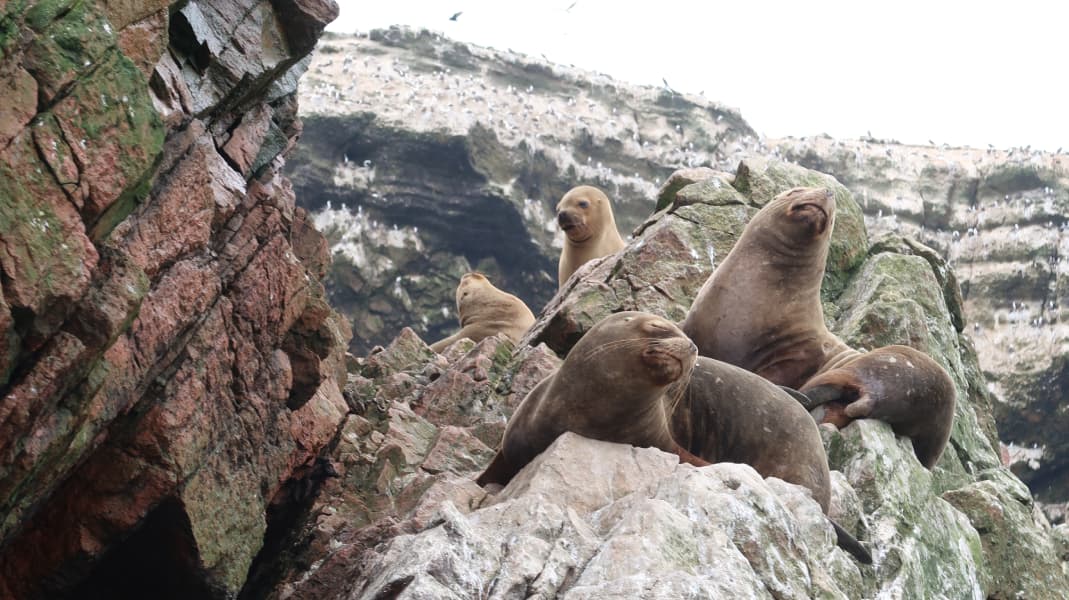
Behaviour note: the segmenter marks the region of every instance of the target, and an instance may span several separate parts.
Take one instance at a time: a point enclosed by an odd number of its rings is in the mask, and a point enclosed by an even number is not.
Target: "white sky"
[[[855,138],[867,134],[906,142],[998,147],[1027,146],[1052,151],[1069,145],[1069,2],[1022,0],[998,2],[970,2],[927,0],[813,2],[768,0],[615,2],[609,0],[475,1],[388,0],[375,2],[338,0],[342,15],[327,29],[349,33],[400,24],[425,27],[473,44],[512,50],[603,73],[634,83],[660,85],[663,77],[675,90],[698,93],[739,110],[752,127],[768,136],[829,134],[838,138]],[[448,20],[454,12],[463,12],[455,22]]]

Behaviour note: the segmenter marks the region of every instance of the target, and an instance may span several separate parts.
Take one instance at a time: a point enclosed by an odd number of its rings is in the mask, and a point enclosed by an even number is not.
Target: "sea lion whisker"
[[[680,378],[669,387],[668,392],[671,399],[666,408],[666,419],[670,419],[677,409],[687,389],[687,384],[689,381],[689,376]]]

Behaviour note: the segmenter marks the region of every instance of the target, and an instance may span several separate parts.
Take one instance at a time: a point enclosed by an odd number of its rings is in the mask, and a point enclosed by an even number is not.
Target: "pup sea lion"
[[[505,485],[525,466],[566,430],[592,439],[657,448],[680,456],[681,461],[701,466],[711,464],[684,451],[672,438],[665,404],[665,393],[670,385],[688,376],[697,355],[695,346],[675,325],[660,317],[640,312],[621,312],[609,316],[592,327],[571,350],[559,368],[529,392],[509,420],[500,449],[488,467],[476,480],[479,485],[496,484]]]
[[[456,302],[461,328],[459,332],[429,346],[436,352],[441,352],[459,339],[468,338],[477,342],[491,335],[502,333],[517,343],[535,322],[534,315],[522,300],[495,287],[483,274],[472,272],[463,275],[456,291]]]
[[[826,328],[819,296],[836,208],[833,194],[824,188],[795,188],[777,196],[751,219],[733,249],[701,288],[681,327],[695,341],[700,354],[750,370],[774,383],[808,392],[819,386],[813,406],[829,402],[843,404],[862,400],[866,401],[845,413],[852,418],[871,416],[889,422],[898,434],[911,436],[919,460],[929,469],[936,463],[946,445],[952,422],[956,393],[947,373],[933,359],[914,350],[902,351],[899,345],[864,355],[848,346]],[[911,381],[910,386],[895,388],[890,381]],[[828,378],[813,378],[827,372]]]
[[[556,208],[558,224],[566,236],[559,263],[558,277],[559,287],[563,287],[568,278],[582,265],[588,261],[615,253],[622,249],[625,245],[617,230],[611,205],[606,195],[597,188],[583,185],[573,188],[562,197]]]

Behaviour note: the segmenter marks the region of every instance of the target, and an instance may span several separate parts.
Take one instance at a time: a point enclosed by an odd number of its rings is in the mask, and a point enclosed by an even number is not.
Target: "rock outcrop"
[[[607,77],[532,58],[455,42],[432,33],[393,28],[361,37],[330,36],[314,58],[301,96],[307,131],[290,167],[299,198],[329,237],[336,260],[326,283],[332,302],[354,320],[353,352],[388,342],[406,324],[428,339],[437,339],[456,326],[451,294],[461,273],[473,266],[491,273],[494,281],[535,308],[545,305],[555,290],[553,273],[559,250],[551,210],[564,191],[579,182],[601,186],[614,201],[622,233],[633,232],[650,215],[655,191],[676,169],[735,171],[742,159],[785,160],[833,175],[855,193],[869,231],[906,234],[931,249],[911,250],[916,256],[953,265],[964,296],[954,318],[964,321],[994,395],[999,430],[1016,473],[1027,481],[1053,520],[1064,520],[1064,503],[1069,500],[1064,396],[1069,338],[1061,308],[1066,305],[1064,230],[1069,207],[1069,155],[1031,151],[909,146],[882,140],[760,139],[737,113],[697,96],[628,85]]]
[[[0,597],[234,597],[273,524],[264,516],[270,506],[288,503],[290,490],[316,478],[316,456],[336,437],[347,409],[341,392],[349,324],[327,305],[320,281],[330,260],[327,247],[280,172],[283,155],[300,135],[295,86],[321,30],[338,12],[332,0],[184,2],[12,1],[0,3],[0,320]]]
[[[588,264],[553,301],[518,349],[501,337],[456,344],[439,357],[408,329],[386,348],[355,363],[345,393],[353,414],[330,457],[340,477],[326,481],[310,510],[296,518],[287,553],[261,569],[264,594],[272,598],[662,597],[847,598],[879,597],[1058,598],[1069,581],[1069,568],[1060,551],[1062,534],[1053,530],[1024,485],[1002,464],[990,409],[991,397],[969,340],[960,329],[961,301],[949,267],[935,253],[912,239],[885,235],[872,244],[851,191],[827,175],[776,161],[745,161],[733,174],[709,170],[674,174],[656,203],[664,207],[648,219],[622,253]],[[826,317],[835,332],[856,348],[905,343],[929,353],[952,374],[959,399],[951,441],[939,464],[930,472],[918,463],[908,440],[896,437],[886,423],[862,419],[841,430],[821,428],[833,470],[832,516],[870,546],[876,562],[862,567],[834,546],[834,537],[817,504],[805,490],[774,479],[762,480],[750,467],[726,464],[696,469],[658,451],[563,436],[496,495],[488,495],[471,481],[491,457],[507,416],[537,381],[559,364],[554,351],[566,352],[595,321],[616,310],[647,310],[673,318],[686,308],[717,260],[728,252],[749,217],[781,187],[827,185],[836,195],[839,211],[823,289]]]

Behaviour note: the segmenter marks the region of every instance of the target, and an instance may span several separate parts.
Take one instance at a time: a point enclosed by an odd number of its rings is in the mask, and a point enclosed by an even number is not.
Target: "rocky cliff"
[[[969,340],[961,331],[961,301],[951,268],[933,251],[908,238],[888,236],[870,244],[861,212],[848,190],[829,176],[785,163],[746,160],[733,174],[708,170],[678,174],[653,203],[664,207],[647,219],[622,253],[584,266],[517,347],[500,337],[458,343],[439,356],[407,328],[388,346],[354,362],[344,394],[354,409],[329,457],[339,476],[325,481],[307,511],[297,516],[281,553],[257,573],[269,598],[640,598],[718,597],[761,598],[1060,598],[1069,582],[1065,524],[1053,530],[1022,482],[1002,464],[990,409],[991,397]],[[874,565],[862,567],[838,548],[817,503],[801,488],[761,477],[745,465],[722,464],[695,469],[659,451],[562,436],[497,495],[489,495],[472,481],[493,455],[508,416],[526,394],[593,323],[614,311],[640,309],[674,317],[684,311],[714,265],[705,257],[726,255],[750,216],[771,197],[772,189],[801,185],[825,185],[834,191],[839,209],[823,292],[828,323],[849,343],[862,348],[905,342],[930,354],[952,374],[959,395],[951,441],[939,464],[929,472],[916,460],[908,440],[896,437],[885,423],[869,420],[822,430],[833,472],[832,515],[872,548]]]
[[[1069,155],[1044,153],[1025,148],[1005,150],[902,145],[888,140],[760,139],[737,112],[700,97],[624,84],[608,77],[530,57],[457,43],[429,32],[394,28],[359,37],[329,36],[315,55],[301,93],[306,135],[288,166],[301,201],[330,240],[335,261],[326,283],[332,302],[354,322],[352,349],[358,353],[387,342],[406,324],[431,342],[455,330],[453,290],[461,272],[474,267],[489,273],[499,286],[522,297],[537,314],[555,291],[555,266],[560,247],[551,210],[564,191],[579,182],[601,186],[615,203],[621,232],[633,232],[654,210],[654,192],[675,169],[704,166],[733,173],[743,158],[785,159],[833,175],[855,194],[870,232],[906,234],[922,242],[953,266],[964,296],[961,318],[992,390],[1000,433],[1016,472],[1030,484],[1052,518],[1061,522],[1069,495],[1069,440],[1063,403],[1069,336],[1062,314],[1066,294],[1063,237],[1069,206]]]
[[[275,526],[271,512],[321,473],[316,455],[336,437],[344,415],[344,350],[351,334],[346,321],[328,306],[320,280],[330,259],[324,239],[314,228],[279,169],[300,131],[295,88],[320,31],[338,12],[332,0],[133,2],[76,0],[0,1],[0,373],[0,598],[225,598],[239,593],[251,564]]]
[[[0,0],[0,340],[0,598],[269,598],[670,597],[713,595],[765,598],[856,597],[1057,598],[1069,586],[1067,525],[1052,529],[1025,487],[1001,464],[989,405],[992,400],[969,339],[954,271],[938,253],[908,237],[886,236],[871,244],[860,208],[847,188],[822,173],[742,155],[773,153],[733,111],[667,91],[637,90],[527,58],[493,53],[402,30],[325,45],[305,102],[326,111],[377,98],[428,117],[426,127],[413,127],[373,111],[311,119],[303,140],[312,148],[291,169],[314,212],[299,207],[281,168],[301,131],[295,88],[321,29],[337,12],[330,0],[149,3]],[[862,568],[838,550],[816,503],[804,491],[733,464],[694,469],[657,452],[564,436],[496,497],[471,481],[490,458],[513,408],[599,316],[626,307],[678,316],[749,217],[777,189],[800,183],[830,186],[842,209],[823,293],[828,322],[853,345],[909,343],[931,354],[952,373],[960,399],[951,446],[931,473],[917,463],[908,444],[876,421],[823,432],[834,477],[833,515],[873,549],[875,565]],[[549,208],[569,185],[593,180],[611,191],[634,238],[621,255],[590,265],[546,310],[523,344],[494,337],[433,354],[405,321],[429,337],[446,326],[456,274],[477,264],[538,308],[552,296],[553,239]],[[360,347],[384,344],[362,358],[344,357],[351,330],[325,299],[356,305]],[[382,91],[399,79],[441,92],[434,102]],[[478,112],[500,118],[448,124],[482,105],[468,95],[482,84],[495,96]],[[529,139],[530,126],[552,110],[563,116],[558,133]],[[330,69],[368,79],[350,91],[322,79]],[[677,165],[715,165],[681,174],[659,189]],[[422,67],[397,61],[411,43]]]

